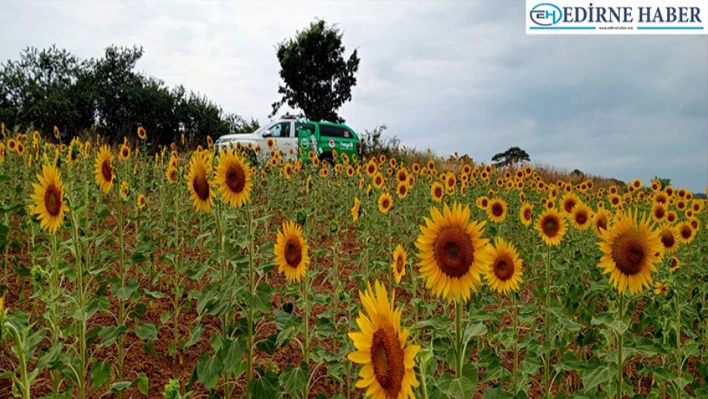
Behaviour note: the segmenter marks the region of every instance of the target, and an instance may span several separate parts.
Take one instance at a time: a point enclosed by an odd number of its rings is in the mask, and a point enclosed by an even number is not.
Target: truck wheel
[[[321,162],[326,163],[331,167],[334,165],[333,156],[331,152],[325,152],[319,156]]]

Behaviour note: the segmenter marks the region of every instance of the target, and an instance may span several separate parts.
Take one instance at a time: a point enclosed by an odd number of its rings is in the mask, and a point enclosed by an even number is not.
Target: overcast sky
[[[118,2],[2,1],[2,34],[0,38],[0,60],[15,59],[25,46],[46,47],[55,44],[83,58],[100,57],[107,45],[142,45],[145,51],[137,69],[164,80],[170,86],[181,84],[218,102],[227,111],[265,122],[277,95],[279,65],[274,46],[318,18],[340,25],[348,54],[358,48],[361,63],[352,100],[339,113],[359,132],[383,123],[408,147],[430,148],[441,154],[466,153],[477,160],[489,162],[492,155],[514,145],[524,148],[535,161],[626,180],[638,177],[647,182],[655,175],[671,177],[673,183],[702,193],[708,183],[708,36],[526,36],[524,29],[525,2],[509,0],[450,2],[353,2],[331,1],[309,2]]]

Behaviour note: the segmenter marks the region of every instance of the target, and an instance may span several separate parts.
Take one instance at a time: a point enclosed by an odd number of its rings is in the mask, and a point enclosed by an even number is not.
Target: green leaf
[[[245,352],[245,346],[238,340],[227,340],[222,346],[217,355],[220,359],[223,365],[226,372],[232,373],[236,370],[238,365],[242,362],[242,358]]]
[[[295,326],[290,326],[283,330],[278,332],[276,341],[275,343],[276,347],[282,347],[288,343],[297,336],[298,332],[299,332],[299,328]]]
[[[449,374],[445,374],[438,379],[438,387],[447,395],[452,399],[463,398],[473,398],[476,389],[476,385],[466,377],[458,378],[452,378]]]
[[[315,331],[314,332],[314,336],[319,339],[325,339],[331,337],[335,335],[337,331],[332,321],[329,317],[319,317],[316,321]]]
[[[118,382],[111,384],[110,388],[110,392],[114,393],[118,392],[123,391],[131,387],[132,383],[131,381],[121,381],[123,382]]]
[[[480,323],[468,324],[466,327],[463,335],[464,343],[469,342],[472,338],[482,336],[487,333],[487,327],[483,323],[479,322]]]
[[[112,370],[110,364],[103,362],[95,362],[91,368],[91,380],[94,391],[105,385],[112,379],[111,372]]]
[[[98,334],[102,341],[102,346],[107,346],[113,344],[119,336],[124,334],[128,331],[128,327],[124,325],[119,326],[113,326],[103,327]]]
[[[127,280],[125,287],[120,287],[116,285],[113,288],[113,295],[117,296],[120,300],[126,301],[131,298],[134,293],[140,288],[139,283],[135,280]]]
[[[156,327],[152,324],[145,324],[140,326],[135,329],[135,333],[140,339],[145,340],[154,340],[158,338],[158,331]]]
[[[248,390],[253,398],[261,398],[276,399],[281,397],[279,386],[279,380],[277,375],[271,371],[268,371],[258,379],[255,379],[250,382],[248,386]]]
[[[149,392],[149,381],[147,375],[144,373],[139,373],[134,382],[137,385],[138,389],[142,394],[147,395]]]
[[[284,386],[285,389],[291,397],[295,398],[299,397],[302,393],[308,378],[308,371],[306,363],[302,363],[300,367],[296,368],[289,364],[287,365],[285,369],[280,375],[279,380],[280,384]]]
[[[185,344],[185,348],[193,345],[200,339],[202,332],[202,324],[198,324],[197,326],[193,327],[190,331],[190,340]]]
[[[205,354],[199,357],[196,370],[199,381],[208,389],[214,389],[223,370],[223,365],[221,361],[217,356],[211,357]]]
[[[597,366],[599,367],[584,371],[582,379],[585,393],[595,389],[599,385],[607,382],[613,377],[613,373],[608,366]]]

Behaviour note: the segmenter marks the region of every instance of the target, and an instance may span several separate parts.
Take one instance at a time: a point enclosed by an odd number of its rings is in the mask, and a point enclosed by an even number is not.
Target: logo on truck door
[[[336,147],[336,143],[335,143],[334,139],[330,139],[328,142],[329,147],[333,149]]]

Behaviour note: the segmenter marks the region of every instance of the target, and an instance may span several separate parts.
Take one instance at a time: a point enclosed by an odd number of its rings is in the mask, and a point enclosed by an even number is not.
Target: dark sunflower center
[[[171,181],[176,181],[177,179],[176,174],[176,170],[172,169],[170,172],[170,176],[169,177]]]
[[[405,265],[404,261],[402,256],[399,256],[396,261],[396,265],[397,271],[399,274],[403,272]]]
[[[665,212],[663,208],[664,207],[657,207],[655,210],[654,214],[657,219],[661,219],[665,216]]]
[[[674,235],[669,231],[665,230],[661,232],[661,241],[665,248],[671,248],[675,245],[675,240]]]
[[[485,208],[488,206],[488,201],[487,199],[483,199],[481,202],[482,207]]]
[[[129,153],[129,150],[124,148],[122,152],[123,156],[124,157],[128,157]]]
[[[694,219],[693,218],[690,222],[690,226],[691,225],[693,229],[697,229],[698,227],[698,221]]]
[[[568,213],[570,213],[573,209],[575,207],[576,203],[574,200],[570,199],[564,202],[564,210]]]
[[[615,198],[611,198],[613,199],[611,200],[614,205],[617,205],[619,203],[619,199],[617,197],[613,197]]]
[[[230,165],[226,172],[226,183],[230,190],[235,193],[241,193],[245,187],[246,181],[246,177],[245,172],[241,166],[237,164],[232,164],[234,165]]]
[[[54,184],[50,184],[45,190],[44,199],[46,209],[49,214],[54,217],[59,215],[61,208],[62,203],[61,200],[61,193],[58,187]]]
[[[468,234],[463,230],[457,227],[450,227],[440,232],[434,247],[434,257],[442,272],[451,277],[459,277],[465,275],[469,270],[474,260],[474,248],[471,240]]]
[[[382,206],[384,209],[388,209],[390,205],[390,201],[386,198],[382,200]]]
[[[685,239],[689,239],[691,237],[692,233],[692,231],[690,227],[688,226],[682,226],[680,232],[681,236]]]
[[[607,228],[607,219],[603,216],[599,216],[597,219],[596,226],[597,224],[598,229],[601,229],[606,230]]]
[[[530,220],[532,217],[532,213],[531,209],[528,209],[528,208],[524,210],[523,216],[525,220]]]
[[[552,216],[549,216],[544,219],[542,223],[543,231],[544,235],[551,238],[557,235],[560,227],[558,219]]]
[[[497,217],[499,217],[503,215],[504,210],[502,204],[498,203],[494,203],[494,204],[492,207],[492,214]]]
[[[193,178],[192,186],[198,198],[204,201],[208,200],[210,193],[210,188],[205,176],[203,175],[198,175]]]
[[[296,240],[291,238],[286,242],[284,253],[285,259],[288,265],[292,267],[297,267],[300,263],[302,259],[302,249],[299,242]]]
[[[402,384],[405,374],[404,352],[400,345],[397,334],[391,326],[385,328],[381,328],[374,333],[371,351],[371,358],[374,370],[374,374],[377,381],[386,394],[386,398],[397,398],[402,388]]]
[[[612,256],[618,268],[623,274],[631,276],[641,272],[644,263],[647,255],[644,246],[642,245],[641,238],[636,236],[634,233],[630,232],[624,235],[619,237],[614,243],[612,247]]]
[[[382,182],[381,178],[378,178],[377,176],[376,181],[376,185],[380,185]]]
[[[583,211],[584,212],[577,212],[575,216],[575,220],[578,225],[584,225],[587,223],[588,217],[587,213]]]
[[[494,272],[496,276],[499,280],[505,281],[509,279],[513,276],[515,270],[514,263],[506,256],[496,259],[494,266]]]
[[[437,197],[441,197],[442,195],[442,190],[439,186],[435,188],[435,196]]]
[[[667,220],[670,222],[674,222],[676,218],[674,215],[675,214],[669,213],[667,216]]]
[[[101,174],[105,181],[110,182],[112,181],[113,177],[113,168],[111,164],[110,160],[106,160],[102,163],[101,168]]]
[[[405,185],[401,185],[399,188],[399,192],[401,195],[405,195],[407,191],[407,189]]]
[[[676,268],[678,264],[678,262],[676,258],[671,258],[669,261],[669,267],[672,269]]]

